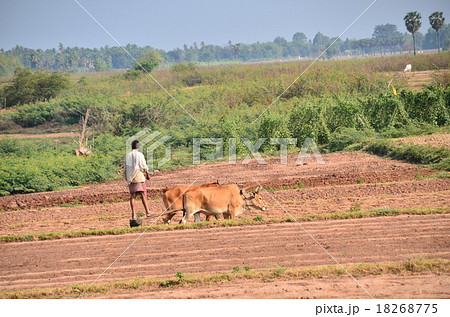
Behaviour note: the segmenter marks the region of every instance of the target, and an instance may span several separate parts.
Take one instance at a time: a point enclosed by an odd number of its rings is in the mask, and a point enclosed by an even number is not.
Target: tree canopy
[[[406,14],[404,18],[405,24],[407,30],[414,35],[420,28],[421,26],[421,14],[416,11],[412,12],[410,12]]]
[[[416,11],[414,11],[406,14],[404,18],[406,29],[412,34],[413,38],[414,55],[416,55],[416,41],[415,34],[417,33],[421,26],[421,14]]]
[[[59,71],[49,72],[45,70],[34,71],[34,72],[27,68],[16,68],[13,79],[0,92],[2,98],[6,99],[6,106],[12,106],[38,102],[39,101],[47,101],[52,98],[57,96],[61,91],[69,87],[69,82],[68,75],[60,72]]]
[[[163,62],[164,58],[155,50],[149,50],[141,55],[138,61],[140,63],[135,63],[134,69],[139,70],[145,72],[150,72],[155,68],[159,66]]]
[[[439,31],[444,25],[445,19],[443,16],[443,12],[440,12],[436,11],[429,16],[429,21],[431,26],[436,32],[437,43],[438,51],[439,53],[440,47],[440,42]]]
[[[389,24],[377,25],[375,26],[374,31],[372,37],[378,39],[382,39],[395,38],[403,35],[398,31],[398,30],[396,25],[387,23]]]

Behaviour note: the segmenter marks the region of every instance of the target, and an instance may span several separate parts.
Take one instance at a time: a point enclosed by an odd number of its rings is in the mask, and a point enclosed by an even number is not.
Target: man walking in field
[[[136,197],[140,195],[146,212],[146,216],[149,217],[150,215],[147,198],[147,192],[145,180],[150,178],[150,176],[144,155],[140,151],[140,145],[138,140],[134,140],[132,143],[132,151],[127,154],[125,158],[125,177],[129,185],[130,195],[130,203],[132,211],[132,220],[137,220],[136,207]]]

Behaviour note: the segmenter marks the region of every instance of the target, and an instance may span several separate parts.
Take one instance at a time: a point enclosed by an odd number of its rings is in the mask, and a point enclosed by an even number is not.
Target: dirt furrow
[[[203,273],[228,272],[235,266],[249,266],[255,269],[262,269],[275,264],[283,266],[303,266],[332,264],[332,260],[314,244],[310,238],[294,223],[270,225],[163,232],[154,232],[143,235],[140,239],[100,280],[107,281],[126,279],[143,276],[172,276],[178,271],[186,273]],[[305,226],[323,246],[343,263],[379,262],[403,260],[411,255],[422,254],[426,257],[434,257],[438,254],[444,258],[450,258],[448,229],[450,228],[450,215],[427,215],[425,216],[405,216],[308,223]],[[139,234],[129,234],[120,236],[97,237],[23,243],[13,243],[0,245],[0,290],[50,286],[60,286],[79,283],[87,283],[95,279]]]

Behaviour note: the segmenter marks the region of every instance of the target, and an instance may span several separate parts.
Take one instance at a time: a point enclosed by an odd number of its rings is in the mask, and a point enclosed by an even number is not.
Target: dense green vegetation
[[[77,157],[73,155],[73,150],[76,146],[71,139],[60,140],[57,145],[52,139],[14,139],[6,138],[0,139],[0,196],[11,194],[58,190],[89,183],[97,183],[118,177],[117,173],[124,154],[120,149],[122,144],[122,139],[118,137],[114,138],[106,136],[100,136],[97,140],[97,152],[89,157]]]
[[[449,69],[450,53],[446,52],[441,54],[395,57],[368,60],[326,61],[316,63],[257,120],[259,116],[310,63],[305,62],[272,64],[261,64],[212,67],[199,67],[192,63],[175,65],[171,69],[154,72],[154,76],[198,122],[198,124],[186,113],[146,74],[141,72],[132,78],[127,74],[79,77],[72,76],[70,86],[49,100],[23,104],[19,101],[16,105],[0,112],[0,131],[17,131],[29,127],[41,128],[51,126],[73,128],[89,108],[88,132],[95,137],[94,154],[89,157],[74,157],[72,153],[76,145],[73,141],[60,144],[57,152],[53,141],[0,140],[0,195],[33,192],[102,181],[116,177],[125,152],[125,139],[146,127],[171,136],[167,142],[172,148],[172,160],[162,168],[175,168],[192,163],[192,138],[224,138],[224,151],[226,156],[230,138],[236,138],[237,155],[249,152],[241,138],[249,138],[253,144],[259,138],[297,138],[298,143],[290,148],[301,147],[305,138],[313,138],[323,152],[347,149],[359,150],[373,140],[436,132],[449,125],[450,89],[447,76],[436,70],[435,83],[420,92],[404,89],[406,84],[400,71],[410,62],[416,70]],[[448,169],[447,152],[419,155],[415,148],[394,155],[390,142],[380,154]],[[261,148],[268,155],[280,148],[266,141]],[[395,96],[388,84],[391,80],[399,93]],[[203,152],[214,151],[213,147],[204,146]],[[164,156],[163,149],[157,149],[155,155]],[[375,144],[382,144],[377,141],[368,148],[375,153]],[[432,159],[423,158],[430,154]]]

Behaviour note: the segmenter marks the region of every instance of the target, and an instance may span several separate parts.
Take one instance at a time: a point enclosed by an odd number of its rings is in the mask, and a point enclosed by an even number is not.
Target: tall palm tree
[[[416,55],[416,45],[415,36],[416,32],[420,29],[421,25],[421,14],[416,11],[412,12],[410,12],[405,15],[404,19],[407,30],[413,35],[413,39],[414,55]]]
[[[435,11],[437,12],[433,12],[429,17],[429,21],[432,28],[436,31],[437,44],[438,50],[438,54],[440,50],[440,43],[439,30],[443,27],[445,20],[445,19],[443,16],[443,12],[441,12]]]

